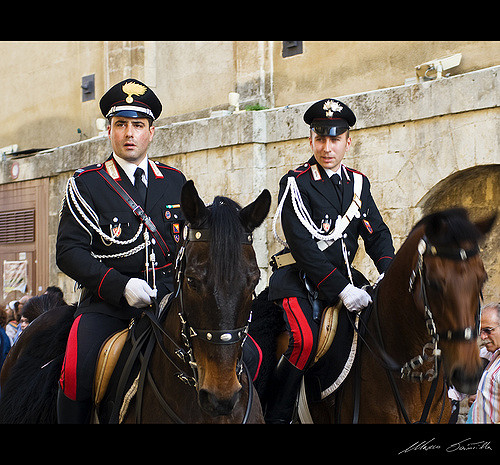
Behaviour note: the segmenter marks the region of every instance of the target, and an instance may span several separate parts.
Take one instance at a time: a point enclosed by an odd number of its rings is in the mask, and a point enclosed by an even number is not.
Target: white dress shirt
[[[129,162],[117,156],[113,152],[113,157],[117,164],[122,168],[133,185],[135,184],[134,174],[137,168],[139,167],[143,169],[144,173],[142,179],[147,188],[148,184],[148,158],[147,156],[143,159],[139,165]]]

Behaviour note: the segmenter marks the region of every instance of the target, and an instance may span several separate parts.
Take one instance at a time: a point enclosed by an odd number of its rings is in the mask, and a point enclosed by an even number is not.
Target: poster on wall
[[[15,291],[19,291],[22,293],[26,293],[28,278],[28,261],[24,260],[12,261],[4,260],[3,265],[3,298],[5,299],[10,292]]]

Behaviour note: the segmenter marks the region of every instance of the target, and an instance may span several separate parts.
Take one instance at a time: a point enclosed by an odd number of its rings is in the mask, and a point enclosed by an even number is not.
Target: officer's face
[[[111,118],[111,123],[108,127],[108,134],[114,153],[119,157],[127,161],[138,164],[143,160],[146,155],[147,149],[153,138],[154,132],[154,127],[150,126],[147,118],[132,118],[117,116]]]
[[[327,168],[336,171],[338,168],[346,152],[351,144],[351,138],[347,136],[347,131],[337,136],[324,136],[316,134],[314,131],[311,131],[309,140],[312,151],[316,160],[323,168]]]

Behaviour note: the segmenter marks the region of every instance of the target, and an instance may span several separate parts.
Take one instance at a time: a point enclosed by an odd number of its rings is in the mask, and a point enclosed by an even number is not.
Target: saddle
[[[151,316],[147,316],[145,311],[139,319],[132,319],[128,327],[109,336],[103,344],[99,353],[94,376],[94,404],[97,419],[112,423],[121,423],[132,399],[138,390],[139,384],[139,375],[146,373],[152,349],[156,343]],[[172,293],[165,296],[157,307],[157,311],[160,319],[164,318],[173,300]]]
[[[341,386],[355,365],[358,353],[359,335],[364,335],[373,307],[372,303],[359,314],[349,312],[341,302],[335,306],[325,309],[322,317],[317,352],[313,364],[304,376],[299,393],[298,413],[302,423],[313,423],[308,408],[308,402],[317,402],[336,392]],[[371,295],[374,302],[376,290],[370,286],[362,286]]]
[[[334,306],[327,307],[323,312],[320,327],[317,351],[313,363],[316,363],[320,358],[326,354],[332,343],[335,336],[338,324],[339,312],[343,302],[339,300],[339,302]]]
[[[140,358],[146,349],[154,340],[151,336],[151,324],[148,318],[143,315],[137,320],[132,320],[128,328],[117,332],[108,337],[101,347],[98,358],[94,375],[93,396],[95,411],[95,416],[98,422],[111,423],[121,423],[128,409],[130,402],[137,392],[138,380],[142,365]]]
[[[110,380],[130,331],[130,327],[112,334],[103,344],[99,353],[94,379],[94,404],[99,405],[103,398],[107,390]]]
[[[374,304],[371,304],[358,314],[349,312],[343,305],[340,300],[335,306],[326,308],[322,315],[317,350],[312,367],[309,371],[310,377],[315,378],[323,398],[335,391],[344,381],[353,365],[357,351],[358,339],[359,335],[363,336]],[[366,284],[363,288],[375,299],[376,289]]]

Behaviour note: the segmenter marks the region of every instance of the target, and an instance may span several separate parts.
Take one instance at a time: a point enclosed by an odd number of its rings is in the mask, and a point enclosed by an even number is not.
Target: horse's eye
[[[192,277],[193,276],[186,276],[186,282],[188,286],[188,288],[192,290],[192,291],[199,292],[200,290],[202,285],[200,280]]]

